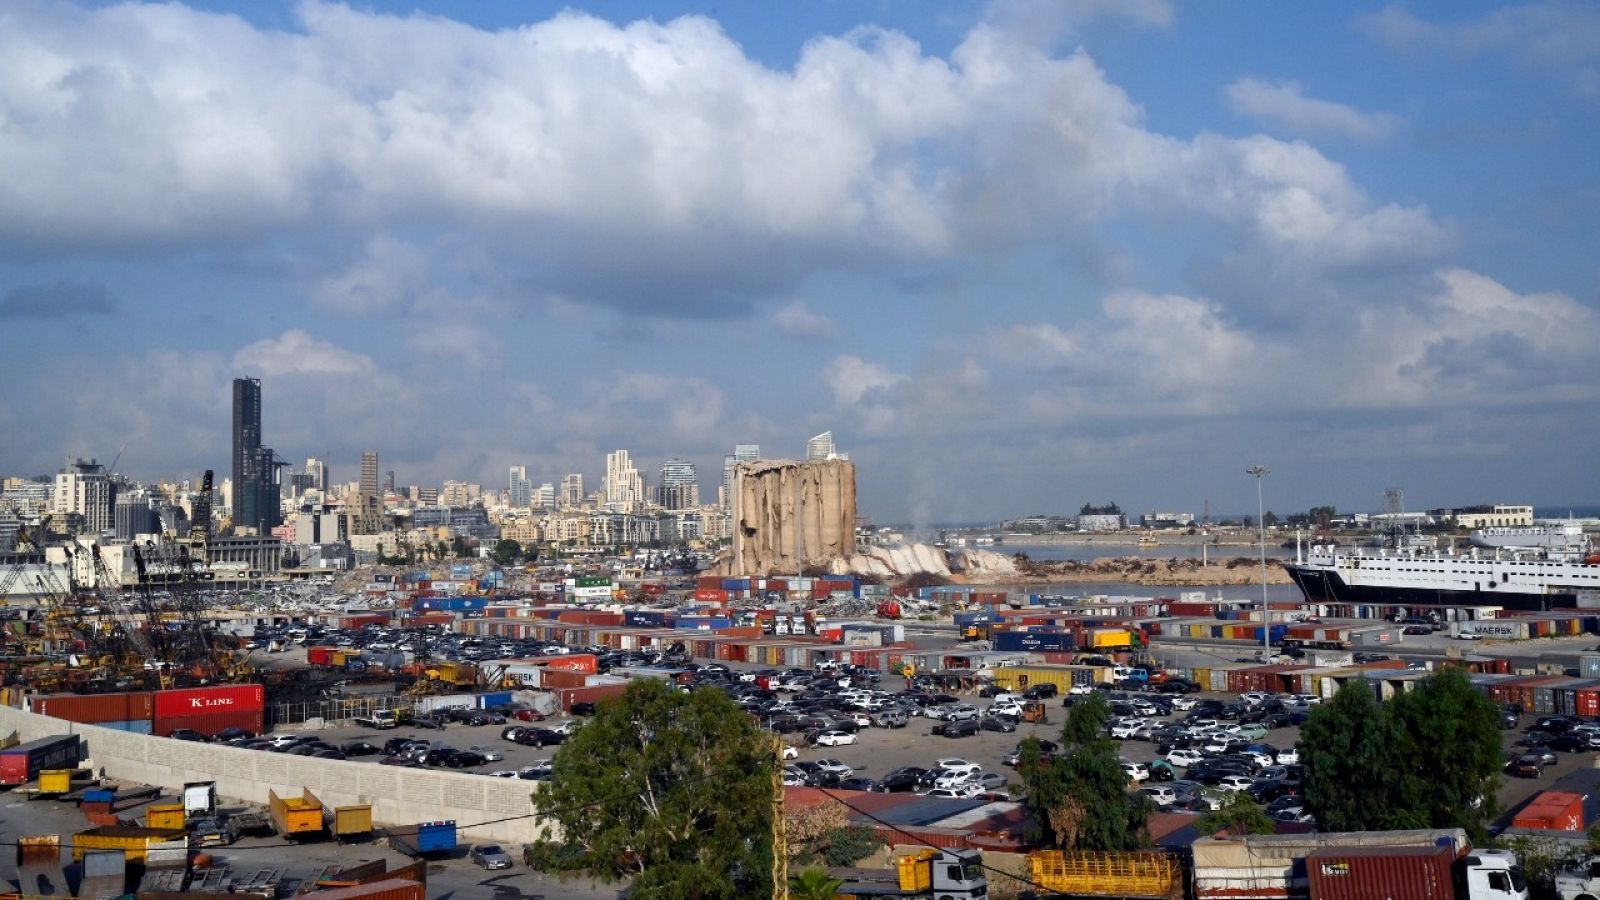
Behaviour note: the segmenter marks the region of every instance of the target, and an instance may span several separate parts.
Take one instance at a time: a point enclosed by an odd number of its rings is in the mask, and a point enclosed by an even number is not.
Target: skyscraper
[[[368,534],[377,533],[380,529],[382,502],[379,492],[379,455],[377,451],[365,451],[361,454],[359,487],[358,491],[359,513],[362,522],[361,533]]]
[[[665,461],[660,465],[659,488],[659,504],[667,510],[678,510],[691,508],[699,505],[698,485],[696,478],[696,468],[693,462],[674,458]]]
[[[508,487],[509,499],[509,505],[514,508],[524,509],[532,506],[532,487],[527,475],[526,465],[515,465],[509,467]]]
[[[92,459],[87,461],[71,456],[57,475],[52,500],[52,512],[60,514],[77,514],[82,516],[84,533],[97,535],[113,527],[112,490],[105,468]]]
[[[260,379],[246,377],[233,380],[233,467],[231,507],[233,524],[237,528],[253,529],[259,535],[265,535],[281,523],[278,467],[273,450],[262,446],[261,414],[262,408]]]
[[[761,459],[760,448],[758,444],[736,444],[733,454],[725,456],[721,489],[720,503],[724,506],[728,506],[731,502],[732,477],[734,466],[742,462],[753,462]]]
[[[557,498],[557,507],[565,509],[576,509],[582,506],[585,498],[584,485],[584,479],[582,473],[571,473],[562,478]]]
[[[631,461],[629,452],[621,449],[607,454],[606,479],[603,487],[605,498],[605,502],[613,511],[630,512],[635,510],[644,500],[643,480]]]
[[[361,456],[359,487],[360,495],[375,497],[379,495],[379,455],[377,451],[364,451]]]
[[[556,490],[554,484],[546,482],[540,485],[538,489],[533,492],[533,506],[540,509],[552,509],[556,503]]]

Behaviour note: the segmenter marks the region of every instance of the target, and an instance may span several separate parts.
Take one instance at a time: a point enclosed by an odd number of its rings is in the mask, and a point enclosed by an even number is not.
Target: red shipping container
[[[574,671],[553,669],[545,669],[539,673],[539,686],[547,690],[554,690],[560,688],[576,688],[585,686],[587,676],[583,673]]]
[[[257,708],[253,710],[237,710],[164,717],[157,714],[152,727],[152,733],[158,736],[167,736],[177,729],[190,729],[211,738],[226,728],[241,728],[259,736],[264,730],[264,709]]]
[[[565,654],[542,659],[537,663],[553,670],[561,670],[586,674],[595,674],[598,670],[598,658],[591,654]]]
[[[1575,793],[1546,791],[1537,796],[1514,817],[1513,827],[1522,828],[1579,832],[1584,830],[1583,796]]]
[[[644,583],[639,586],[640,591],[647,596],[657,597],[666,594],[666,585],[657,583]]]
[[[718,576],[698,576],[696,582],[697,590],[717,590],[721,589],[723,579]]]
[[[312,665],[325,666],[331,665],[331,655],[333,648],[325,646],[313,646],[308,648],[307,655],[308,664]]]
[[[558,701],[564,710],[570,712],[574,704],[582,702],[598,703],[608,697],[619,696],[627,689],[627,684],[607,684],[564,689],[560,689],[554,692]]]
[[[702,588],[696,590],[694,597],[697,602],[706,602],[725,603],[728,599],[728,591],[718,588]]]
[[[1600,690],[1582,690],[1574,692],[1574,710],[1577,715],[1588,718],[1600,717]]]
[[[425,885],[416,881],[401,879],[387,879],[366,884],[314,891],[319,900],[426,900]]]
[[[128,692],[108,694],[58,694],[32,698],[30,709],[36,714],[83,724],[132,721],[149,721],[153,715],[153,692]]]
[[[259,684],[241,684],[188,689],[179,689],[156,692],[154,703],[154,715],[157,719],[218,713],[223,712],[249,711],[259,712],[264,709],[264,687]]]
[[[107,826],[112,827],[122,824],[119,818],[115,813],[109,812],[89,812],[85,814],[85,819],[87,823],[93,826]]]
[[[1451,900],[1454,895],[1452,867],[1456,857],[1451,847],[1412,847],[1325,849],[1313,852],[1305,858],[1311,900],[1370,900],[1374,898],[1404,898],[1408,900]]]

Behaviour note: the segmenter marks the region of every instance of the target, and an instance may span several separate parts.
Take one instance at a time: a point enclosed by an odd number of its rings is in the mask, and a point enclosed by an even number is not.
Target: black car
[[[969,719],[960,721],[943,721],[933,727],[931,734],[954,738],[966,737],[978,734],[980,730],[979,721]]]
[[[914,791],[919,785],[920,779],[928,770],[917,767],[900,767],[886,774],[879,782],[886,791],[893,792]]]
[[[1245,792],[1254,800],[1259,803],[1269,802],[1285,796],[1294,796],[1298,794],[1298,790],[1295,786],[1283,781],[1273,780],[1255,782],[1245,788]]]
[[[853,777],[839,781],[838,788],[846,790],[852,790],[868,792],[889,792],[889,788],[882,782],[867,777]]]
[[[798,761],[790,764],[796,769],[804,773],[807,784],[814,787],[835,787],[839,785],[840,779],[837,773],[821,769],[816,763],[807,761]]]
[[[1583,734],[1569,731],[1558,735],[1551,739],[1547,744],[1551,749],[1566,752],[1582,752],[1596,749],[1597,741]]]
[[[569,711],[571,715],[578,716],[590,716],[596,714],[596,707],[593,702],[583,701],[573,703]]]
[[[341,745],[339,749],[347,756],[364,756],[377,754],[384,751],[380,747],[365,741],[352,741]]]
[[[1058,687],[1052,683],[1041,683],[1028,688],[1024,691],[1022,695],[1025,699],[1040,700],[1052,698],[1058,695],[1059,691]]]
[[[234,744],[254,738],[255,734],[249,730],[237,727],[230,727],[220,731],[213,737],[213,741],[220,743],[229,743]]]
[[[564,742],[566,735],[553,729],[543,728],[525,728],[515,737],[515,742],[524,746],[543,747],[549,745],[558,745]]]
[[[1016,720],[1008,716],[992,715],[978,720],[981,730],[1007,733],[1016,731]]]
[[[383,746],[382,751],[385,755],[393,756],[401,753],[411,745],[424,742],[420,742],[414,737],[407,736],[388,739]]]
[[[195,742],[205,742],[209,739],[203,734],[194,730],[185,728],[180,728],[172,731],[166,736],[172,739],[177,740]]]
[[[475,767],[485,765],[488,761],[482,754],[472,751],[456,751],[445,764],[449,767],[458,769]]]

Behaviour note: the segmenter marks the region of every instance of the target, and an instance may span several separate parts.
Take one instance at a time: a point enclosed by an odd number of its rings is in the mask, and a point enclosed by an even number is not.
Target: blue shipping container
[[[477,709],[487,709],[507,706],[513,701],[513,691],[499,691],[479,694],[477,698]]]
[[[148,720],[131,720],[126,721],[94,723],[98,727],[109,728],[115,730],[148,735],[152,733],[152,722]]]
[[[1067,632],[1031,632],[1001,632],[994,635],[994,649],[1001,651],[1056,652],[1071,652],[1075,647],[1073,635]]]

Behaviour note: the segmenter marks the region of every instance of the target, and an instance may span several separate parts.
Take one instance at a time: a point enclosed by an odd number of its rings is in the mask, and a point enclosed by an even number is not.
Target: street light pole
[[[1262,479],[1271,471],[1267,466],[1256,464],[1246,469],[1246,473],[1257,478],[1258,494],[1258,515],[1259,551],[1262,599],[1262,607],[1263,644],[1264,650],[1269,651],[1271,647],[1270,630],[1271,625],[1267,591],[1267,580],[1265,554],[1265,540],[1264,507],[1262,488]]]

